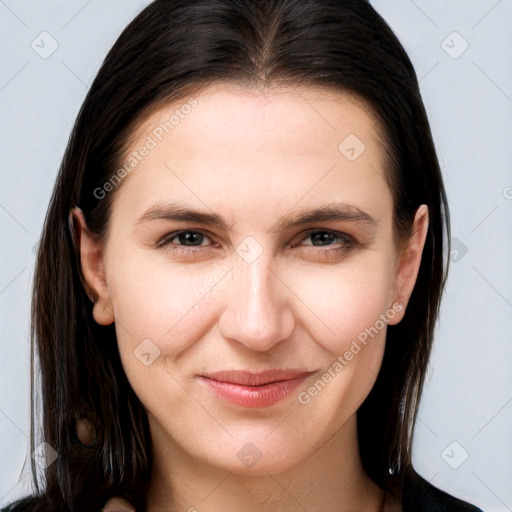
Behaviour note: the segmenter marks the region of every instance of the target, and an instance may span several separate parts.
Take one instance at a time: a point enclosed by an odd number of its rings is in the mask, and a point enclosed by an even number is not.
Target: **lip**
[[[198,376],[205,385],[218,396],[228,401],[244,407],[253,408],[269,407],[284,399],[309,376],[315,372],[292,369],[271,369],[266,371],[255,372],[239,370],[225,370]]]

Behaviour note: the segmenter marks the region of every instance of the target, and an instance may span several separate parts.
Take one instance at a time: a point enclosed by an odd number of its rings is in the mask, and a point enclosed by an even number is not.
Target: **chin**
[[[252,441],[241,441],[234,438],[223,445],[218,445],[212,454],[210,445],[210,453],[203,453],[201,458],[205,458],[209,464],[238,475],[266,476],[270,473],[279,473],[289,470],[312,455],[313,451],[306,453],[296,448],[292,445],[287,446],[284,437],[277,436],[272,440],[266,438],[268,432],[261,435],[261,437],[255,436],[253,431],[250,436],[244,436],[244,439],[252,438]],[[301,443],[303,447],[313,445]]]

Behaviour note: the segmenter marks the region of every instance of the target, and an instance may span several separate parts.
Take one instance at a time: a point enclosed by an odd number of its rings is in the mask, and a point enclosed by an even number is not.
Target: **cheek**
[[[180,372],[178,362],[182,353],[186,352],[215,328],[215,308],[214,291],[226,270],[212,268],[209,272],[189,269],[185,270],[170,266],[168,262],[144,262],[126,258],[116,267],[113,275],[112,300],[115,311],[115,327],[121,361],[126,375],[132,387],[149,412],[155,413],[160,410],[162,403],[172,403],[175,411],[188,410],[190,398],[180,383],[183,379],[177,377]]]
[[[208,270],[190,267],[185,271],[178,266],[173,266],[165,261],[152,261],[142,256],[138,258],[126,258],[113,268],[112,290],[111,299],[114,305],[119,346],[121,351],[132,351],[145,339],[150,339],[156,344],[163,355],[178,354],[199,338],[209,326],[214,310],[212,299],[213,292],[226,273],[225,269],[213,266]]]
[[[382,325],[381,315],[385,315],[388,307],[392,288],[392,274],[386,259],[374,258],[356,265],[341,265],[337,267],[321,269],[314,273],[298,274],[294,281],[293,289],[302,302],[311,309],[309,325],[317,324],[318,330],[315,339],[329,354],[339,354],[347,350],[353,340],[364,337],[363,333],[377,323],[378,330],[385,336],[385,325]],[[306,312],[303,318],[307,318]]]
[[[310,312],[308,333],[314,337],[316,347],[322,347],[322,371],[315,381],[298,396],[299,403],[305,406],[313,417],[323,418],[330,423],[333,432],[351,415],[355,413],[371,390],[381,367],[385,347],[387,322],[397,313],[389,306],[392,295],[392,271],[386,258],[373,257],[366,262],[349,267],[341,265],[335,271],[319,272],[314,275],[304,276],[296,281],[297,293],[322,321],[315,320]],[[315,333],[313,325],[318,325]]]

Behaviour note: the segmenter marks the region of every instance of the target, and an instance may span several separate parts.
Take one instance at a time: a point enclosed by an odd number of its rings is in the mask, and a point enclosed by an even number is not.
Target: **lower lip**
[[[202,376],[199,376],[204,383],[220,397],[235,404],[250,408],[260,408],[272,406],[285,398],[311,374],[307,373],[290,380],[275,382],[260,386],[249,386],[219,381]]]

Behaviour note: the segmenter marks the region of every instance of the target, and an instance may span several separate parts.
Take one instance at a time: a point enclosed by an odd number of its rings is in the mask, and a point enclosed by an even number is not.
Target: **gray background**
[[[434,0],[373,0],[373,5],[391,25],[415,64],[442,167],[450,203],[455,252],[451,255],[453,263],[437,332],[437,338],[415,432],[413,459],[418,472],[437,486],[490,512],[512,511],[512,351],[509,330],[512,307],[512,230],[512,0],[446,1]],[[30,1],[0,0],[0,24],[2,64],[0,79],[1,137],[0,244],[0,505],[6,504],[30,490],[27,474],[29,419],[29,308],[34,259],[33,248],[38,240],[57,170],[77,111],[104,56],[123,28],[147,2],[141,1]]]

